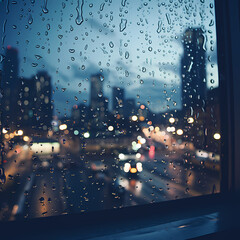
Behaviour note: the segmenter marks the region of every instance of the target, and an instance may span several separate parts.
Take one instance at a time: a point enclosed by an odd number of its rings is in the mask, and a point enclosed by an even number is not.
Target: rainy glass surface
[[[0,1],[0,20],[1,104],[0,216],[1,221],[14,220],[126,207],[216,193],[220,191],[220,122],[219,89],[216,40],[215,10],[213,0],[151,0],[95,1],[91,0],[33,1]]]

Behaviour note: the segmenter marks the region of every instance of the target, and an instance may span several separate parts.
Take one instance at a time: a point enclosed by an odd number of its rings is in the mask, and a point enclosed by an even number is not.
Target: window
[[[219,90],[214,0],[188,1],[148,1],[110,1],[64,0],[60,3],[45,0],[41,1],[1,2],[1,22],[2,30],[0,37],[2,42],[1,57],[1,128],[2,150],[0,170],[2,184],[0,194],[0,219],[4,221],[87,212],[153,203],[216,193],[220,192],[220,162],[221,146]]]

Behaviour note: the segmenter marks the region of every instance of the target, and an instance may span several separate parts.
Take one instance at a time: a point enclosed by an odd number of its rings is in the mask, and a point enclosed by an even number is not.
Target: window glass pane
[[[1,138],[2,146],[0,168],[0,220],[14,220],[84,212],[138,205],[216,193],[220,191],[220,122],[219,89],[214,0],[166,0],[105,1],[79,0],[46,1],[23,1],[0,1],[1,24],[0,39],[2,47],[0,51],[1,73]]]

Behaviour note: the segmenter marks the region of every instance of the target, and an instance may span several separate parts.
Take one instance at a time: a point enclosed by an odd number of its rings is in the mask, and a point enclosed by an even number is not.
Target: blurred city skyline
[[[90,75],[100,73],[104,76],[104,95],[110,99],[112,94],[110,90],[114,87],[126,88],[126,98],[134,98],[147,105],[154,112],[165,112],[169,109],[181,109],[181,61],[183,54],[182,38],[185,31],[188,27],[203,27],[207,60],[206,68],[207,73],[206,78],[208,88],[218,86],[216,46],[213,1],[208,1],[208,3],[186,4],[182,16],[180,12],[184,6],[172,3],[166,4],[162,1],[142,2],[134,5],[126,1],[121,3],[111,2],[93,3],[84,0],[83,11],[83,21],[79,26],[76,22],[77,3],[65,2],[56,6],[51,2],[47,2],[48,14],[41,9],[45,1],[11,4],[1,8],[2,16],[6,16],[1,21],[4,31],[0,33],[3,45],[2,55],[7,45],[19,48],[20,68],[19,77],[30,77],[40,70],[46,70],[51,76],[54,90],[53,99],[62,115],[66,114],[70,116],[72,105],[90,101]],[[193,14],[196,8],[202,10],[200,15]],[[21,6],[29,11],[22,13]],[[51,19],[47,16],[51,12]],[[62,89],[66,89],[63,94]],[[18,21],[22,23],[17,25]],[[2,2],[1,5],[7,4]]]

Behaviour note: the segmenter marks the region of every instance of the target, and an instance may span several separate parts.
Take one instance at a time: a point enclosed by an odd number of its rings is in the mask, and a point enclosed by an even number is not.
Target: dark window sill
[[[240,210],[239,197],[233,196],[224,200],[222,197],[202,197],[194,199],[187,199],[183,200],[181,205],[171,203],[162,208],[156,209],[154,214],[149,207],[149,215],[144,207],[142,213],[136,211],[141,211],[140,207],[133,211],[129,208],[129,214],[127,215],[117,211],[93,213],[89,215],[85,216],[85,221],[79,216],[64,216],[56,218],[36,219],[30,221],[20,222],[1,223],[2,233],[7,235],[9,240],[17,236],[17,239],[50,239],[70,239],[74,240],[85,239],[149,239],[179,239],[187,239],[201,237],[213,237],[218,234],[223,234],[220,236],[228,235],[234,232],[240,225],[239,217]]]

